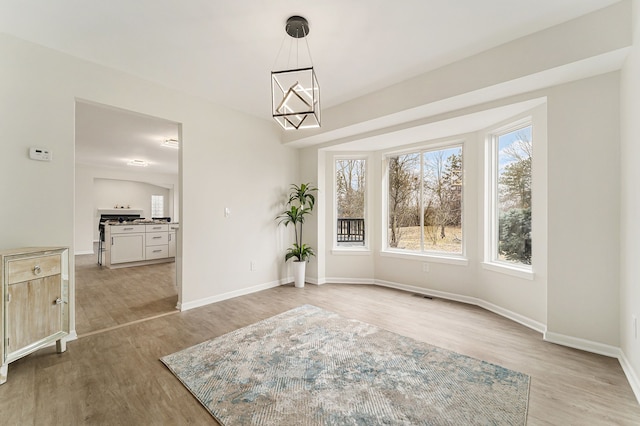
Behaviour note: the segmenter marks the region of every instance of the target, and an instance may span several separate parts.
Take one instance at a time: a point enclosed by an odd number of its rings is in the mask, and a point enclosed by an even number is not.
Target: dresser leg
[[[5,364],[0,367],[0,384],[2,384],[6,382],[7,380],[8,368],[8,364]]]
[[[66,341],[64,338],[56,341],[56,349],[57,353],[62,353],[66,351]]]

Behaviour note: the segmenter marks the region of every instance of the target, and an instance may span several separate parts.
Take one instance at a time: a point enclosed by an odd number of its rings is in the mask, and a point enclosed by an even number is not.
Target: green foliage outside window
[[[499,210],[498,225],[498,254],[502,260],[531,266],[532,246],[531,230],[532,176],[532,155],[531,126],[500,136],[500,149],[499,160],[500,164],[505,163],[499,174],[498,183]]]
[[[510,261],[522,263],[527,265],[531,264],[531,208],[521,209],[514,208],[500,215],[499,222],[499,245],[498,249],[500,254]]]

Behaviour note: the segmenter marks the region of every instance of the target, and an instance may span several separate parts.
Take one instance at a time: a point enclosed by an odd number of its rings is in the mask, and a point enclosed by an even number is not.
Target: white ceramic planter
[[[303,288],[305,284],[306,261],[293,261],[294,282],[296,288]]]

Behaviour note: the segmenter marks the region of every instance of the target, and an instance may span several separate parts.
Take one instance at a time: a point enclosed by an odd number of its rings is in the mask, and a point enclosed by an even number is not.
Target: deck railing
[[[364,244],[365,240],[365,233],[364,218],[337,218],[337,243],[359,243]]]

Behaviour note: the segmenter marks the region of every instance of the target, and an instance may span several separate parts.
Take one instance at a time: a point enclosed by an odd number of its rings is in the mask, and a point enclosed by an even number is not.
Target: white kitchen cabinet
[[[0,303],[0,334],[1,338],[0,351],[0,384],[6,382],[9,363],[18,359],[54,342],[59,353],[66,351],[65,337],[69,334],[68,289],[69,276],[68,269],[68,248],[28,248],[0,251],[0,285],[2,293],[2,299]]]
[[[158,245],[154,246],[146,246],[146,260],[150,260],[168,258],[168,245]]]
[[[105,235],[107,254],[106,265],[140,261],[145,261],[146,237],[146,229],[144,225],[127,225],[123,226],[108,226]]]
[[[172,237],[174,242],[170,241],[169,224],[159,223],[139,224],[141,223],[125,224],[108,224],[105,228],[105,241],[106,245],[105,258],[105,265],[110,268],[115,267],[135,266],[150,263],[169,262],[175,259],[175,233]],[[170,255],[170,249],[174,252],[173,256]]]
[[[146,232],[146,247],[150,246],[167,245],[168,243],[168,232],[150,232],[152,233]]]
[[[165,259],[169,257],[168,252],[168,241],[169,229],[168,224],[148,224],[146,227],[146,251],[145,256],[146,260]]]
[[[115,264],[128,262],[141,261],[145,260],[145,234],[124,234],[122,235],[113,235],[111,238],[111,252],[110,256],[111,264]]]
[[[147,233],[162,232],[168,232],[169,230],[169,225],[167,224],[154,224],[148,225],[150,224],[146,225],[145,224],[146,231]]]

